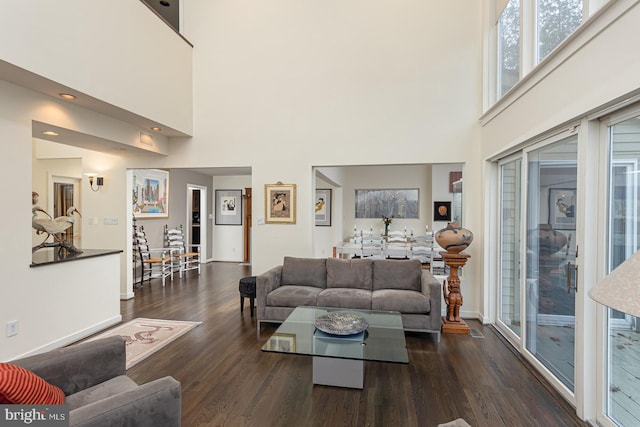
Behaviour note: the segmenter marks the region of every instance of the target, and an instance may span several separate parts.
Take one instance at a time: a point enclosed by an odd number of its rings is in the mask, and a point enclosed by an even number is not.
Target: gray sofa
[[[126,360],[125,343],[122,337],[115,336],[62,348],[9,362],[29,370],[50,383],[62,389],[65,395],[65,402],[69,407],[69,426],[147,426],[151,427],[166,426],[181,426],[181,384],[171,377],[164,377],[139,386],[127,376],[125,366]]]
[[[314,306],[393,311],[400,311],[405,331],[414,331],[435,333],[439,342],[441,323],[441,286],[429,271],[422,269],[419,260],[357,259],[350,260],[331,258],[303,258],[285,257],[282,265],[277,266],[256,277],[257,320],[257,331],[259,337],[261,322],[283,322],[297,306]]]

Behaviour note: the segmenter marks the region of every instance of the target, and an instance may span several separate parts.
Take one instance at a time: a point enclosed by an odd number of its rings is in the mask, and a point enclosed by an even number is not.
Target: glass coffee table
[[[323,307],[314,307],[300,306],[294,310],[262,347],[262,351],[313,356],[313,384],[362,389],[364,384],[364,361],[409,363],[402,320],[399,312]],[[327,328],[327,319],[331,319],[330,326],[334,319],[355,319],[355,329],[341,327],[344,323],[336,329]],[[322,332],[330,329],[331,333]],[[366,326],[364,331],[358,331]],[[316,324],[320,326],[321,330],[317,328]]]

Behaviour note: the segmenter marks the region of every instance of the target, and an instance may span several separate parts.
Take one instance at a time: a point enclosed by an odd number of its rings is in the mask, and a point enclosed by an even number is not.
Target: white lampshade
[[[637,252],[617,267],[606,277],[599,283],[589,291],[589,296],[597,302],[613,309],[632,315],[636,317],[640,317],[640,251]]]

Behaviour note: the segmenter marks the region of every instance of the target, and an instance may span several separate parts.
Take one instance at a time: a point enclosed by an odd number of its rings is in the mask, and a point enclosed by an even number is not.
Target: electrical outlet
[[[6,333],[7,337],[10,337],[18,334],[18,322],[16,319],[15,321],[11,321],[7,323]]]

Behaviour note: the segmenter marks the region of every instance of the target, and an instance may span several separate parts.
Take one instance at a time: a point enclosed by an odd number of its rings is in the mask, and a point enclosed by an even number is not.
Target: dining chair
[[[171,229],[165,223],[165,246],[169,249],[172,267],[179,271],[179,279],[188,271],[197,270],[199,275],[201,271],[200,262],[200,244],[195,244],[189,245],[191,250],[188,250],[185,238],[184,230],[182,224],[178,227]]]
[[[166,248],[153,249],[149,247],[148,241],[144,230],[144,226],[140,226],[134,233],[134,243],[137,247],[138,253],[138,259],[141,265],[140,287],[144,285],[145,280],[149,283],[152,278],[161,278],[163,288],[165,285],[165,279],[170,276],[173,281],[173,272],[170,254],[170,251]]]

